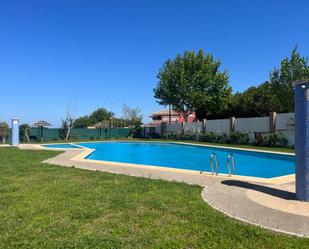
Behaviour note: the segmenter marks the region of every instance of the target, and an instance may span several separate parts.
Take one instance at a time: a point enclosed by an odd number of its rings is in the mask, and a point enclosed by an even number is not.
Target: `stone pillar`
[[[270,117],[269,122],[270,122],[269,125],[269,132],[273,133],[276,132],[276,112],[270,112],[269,117]]]
[[[19,119],[17,118],[13,118],[12,121],[12,131],[11,144],[14,146],[18,146],[19,144]]]
[[[235,130],[235,117],[230,117],[230,132],[234,132]]]
[[[309,201],[309,80],[305,80],[301,81],[294,82],[295,90],[295,138],[296,160],[296,198],[303,201]]]

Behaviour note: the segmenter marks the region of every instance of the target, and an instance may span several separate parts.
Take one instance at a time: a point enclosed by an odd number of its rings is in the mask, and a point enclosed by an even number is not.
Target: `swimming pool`
[[[72,144],[63,144],[59,143],[61,144],[49,144],[43,145],[44,147],[49,148],[61,149],[74,148],[80,148],[82,147]]]
[[[210,162],[210,155],[214,152],[216,153],[219,166],[219,173],[228,174],[227,161],[227,157],[231,152],[234,156],[237,175],[258,177],[267,178],[278,177],[295,173],[295,159],[293,155],[280,154],[220,148],[205,146],[177,144],[175,143],[148,142],[120,142],[115,142],[78,143],[84,147],[94,149],[96,149],[84,159],[106,161],[157,166],[181,169],[186,169],[200,171],[211,171]]]

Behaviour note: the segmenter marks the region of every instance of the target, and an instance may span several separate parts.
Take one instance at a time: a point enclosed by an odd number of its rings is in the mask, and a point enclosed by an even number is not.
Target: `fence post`
[[[206,134],[206,123],[207,119],[203,119],[202,122],[202,130],[203,134]]]
[[[270,112],[269,117],[270,117],[269,122],[270,122],[269,125],[269,131],[272,133],[276,132],[276,112]]]
[[[235,131],[235,117],[230,117],[230,133]]]

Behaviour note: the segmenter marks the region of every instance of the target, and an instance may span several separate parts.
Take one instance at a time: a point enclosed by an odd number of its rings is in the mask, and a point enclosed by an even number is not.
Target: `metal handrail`
[[[210,165],[212,170],[212,174],[213,176],[215,172],[214,169],[214,161],[215,163],[216,171],[216,175],[218,175],[218,162],[217,157],[215,152],[213,152],[212,154],[211,152],[210,159]]]
[[[229,176],[233,175],[231,173],[231,163],[232,163],[234,174],[236,174],[236,168],[234,159],[234,155],[232,153],[228,155],[227,158],[227,164]]]

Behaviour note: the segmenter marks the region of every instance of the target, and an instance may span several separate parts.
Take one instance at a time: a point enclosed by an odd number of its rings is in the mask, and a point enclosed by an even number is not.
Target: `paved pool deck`
[[[89,153],[90,149],[61,149],[64,153],[44,161],[44,163],[91,170],[155,179],[161,179],[203,186],[202,197],[209,205],[230,217],[271,230],[297,236],[309,237],[309,203],[299,201],[295,199],[295,191],[294,187],[295,183],[294,176],[290,176],[274,181],[260,180],[248,177],[226,176],[213,176],[209,174],[177,169],[146,166],[139,166],[130,164],[106,162],[102,162],[91,160],[84,160],[83,157]],[[45,149],[39,145],[20,145],[20,149]]]

